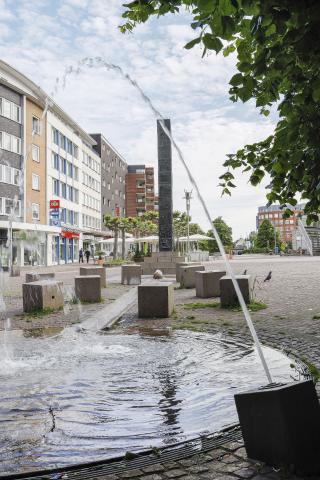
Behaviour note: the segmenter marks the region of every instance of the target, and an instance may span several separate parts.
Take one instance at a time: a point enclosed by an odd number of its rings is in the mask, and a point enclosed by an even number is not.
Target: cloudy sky
[[[226,154],[234,152],[246,143],[263,139],[273,130],[272,120],[261,117],[251,103],[233,105],[228,98],[228,82],[234,72],[235,58],[212,54],[202,59],[200,46],[188,51],[182,46],[195,36],[189,25],[190,19],[187,15],[173,16],[153,21],[138,27],[133,34],[122,35],[117,27],[122,23],[121,15],[123,8],[121,0],[0,0],[0,57],[29,77],[50,94],[59,80],[54,99],[88,132],[102,132],[130,164],[139,163],[157,166],[156,124],[155,118],[134,88],[115,73],[102,68],[83,68],[79,74],[68,74],[64,88],[61,81],[68,67],[75,67],[83,57],[101,57],[120,66],[138,82],[164,117],[171,118],[173,133],[199,185],[213,218],[220,215],[232,226],[235,238],[245,235],[254,229],[257,206],[265,204],[265,186],[251,187],[246,176],[239,173],[232,197],[222,197],[218,178],[224,170],[222,166]],[[184,209],[184,189],[190,189],[189,180],[174,154],[174,209]],[[191,217],[207,231],[208,225],[198,201],[193,199]]]

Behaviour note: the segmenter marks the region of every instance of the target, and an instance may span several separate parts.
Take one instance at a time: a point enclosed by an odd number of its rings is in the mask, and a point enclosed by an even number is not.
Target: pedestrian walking
[[[89,263],[89,259],[91,254],[89,250],[87,250],[85,251],[85,255],[87,262],[88,263]]]
[[[83,264],[83,250],[82,247],[79,251],[79,263],[80,263],[82,262]]]

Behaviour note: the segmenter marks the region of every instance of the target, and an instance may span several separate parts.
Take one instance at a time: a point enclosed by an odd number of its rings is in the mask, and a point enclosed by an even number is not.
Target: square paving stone
[[[118,474],[121,480],[122,479],[129,479],[141,476],[143,475],[143,471],[138,469],[134,469],[132,470],[131,470],[124,472]]]
[[[170,470],[166,472],[165,473],[166,477],[169,478],[179,478],[184,477],[188,474],[184,471],[179,469],[173,469],[175,470]]]
[[[150,465],[143,468],[143,471],[146,473],[155,473],[164,471],[164,469],[163,465],[159,464],[153,464],[155,465]]]

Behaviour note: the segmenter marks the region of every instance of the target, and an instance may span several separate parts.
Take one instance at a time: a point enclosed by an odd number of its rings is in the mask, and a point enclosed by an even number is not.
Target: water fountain
[[[232,394],[247,388],[258,388],[261,384],[261,362],[268,381],[271,382],[270,365],[274,381],[285,383],[291,379],[290,360],[282,354],[271,349],[261,347],[249,313],[217,232],[211,222],[211,217],[197,185],[173,137],[159,113],[137,83],[118,66],[110,64],[99,57],[82,59],[75,68],[68,68],[61,81],[56,79],[55,93],[61,83],[64,89],[69,74],[80,74],[82,67],[101,67],[117,72],[139,91],[144,101],[159,120],[186,170],[195,191],[203,207],[232,281],[255,344],[255,348],[215,335],[187,332],[173,333],[165,336],[106,334],[92,330],[77,331],[74,327],[55,337],[38,339],[19,331],[14,332],[7,328],[0,343],[0,358],[11,358],[4,363],[0,373],[0,380],[3,387],[0,405],[0,419],[2,426],[0,441],[1,473],[30,471],[115,456],[134,451],[171,444],[206,433],[209,425],[211,431],[216,431],[237,420]],[[46,109],[51,105],[48,98]]]

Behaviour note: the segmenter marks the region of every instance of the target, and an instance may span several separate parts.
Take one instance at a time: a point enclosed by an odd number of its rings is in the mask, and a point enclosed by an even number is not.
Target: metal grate
[[[125,459],[124,457],[94,462],[86,464],[74,465],[67,467],[21,474],[0,475],[0,480],[16,480],[20,479],[37,480],[49,480],[54,478],[54,474],[62,473],[66,473],[68,480],[86,480],[96,479],[105,475],[120,473],[133,469],[140,469],[158,463],[164,463],[179,460],[197,454],[204,453],[219,447],[228,442],[233,441],[237,441],[241,439],[240,425],[233,425],[217,433],[200,437],[156,450],[137,453],[135,457],[129,460]]]

